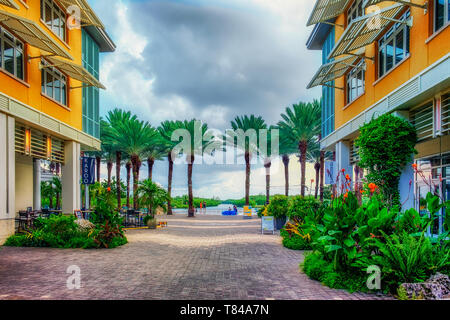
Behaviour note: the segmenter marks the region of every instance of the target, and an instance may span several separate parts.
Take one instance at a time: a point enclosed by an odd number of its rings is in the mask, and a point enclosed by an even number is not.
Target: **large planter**
[[[281,230],[284,226],[286,224],[286,220],[287,220],[286,216],[282,217],[279,217],[275,218],[275,226],[276,230]]]

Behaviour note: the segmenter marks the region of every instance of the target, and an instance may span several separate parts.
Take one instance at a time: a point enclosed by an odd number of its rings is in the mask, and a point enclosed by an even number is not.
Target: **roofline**
[[[307,41],[306,45],[309,50],[322,50],[323,43],[324,43],[329,33],[333,26],[327,23],[319,23],[314,26],[314,27]],[[327,22],[331,23],[334,23],[336,19],[332,19]]]
[[[105,30],[99,27],[95,26],[88,26],[84,28],[86,29],[86,31],[90,34],[97,43],[99,45],[100,51],[101,52],[114,52],[116,49],[116,45],[108,34]]]

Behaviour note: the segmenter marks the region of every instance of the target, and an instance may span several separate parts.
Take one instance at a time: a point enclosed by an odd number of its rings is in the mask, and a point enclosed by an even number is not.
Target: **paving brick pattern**
[[[130,243],[114,250],[69,250],[38,248],[0,248],[0,299],[179,299],[183,300],[224,299],[321,299],[335,300],[356,299],[385,299],[389,297],[356,293],[352,294],[342,290],[335,290],[322,286],[319,282],[311,280],[299,270],[299,264],[303,259],[302,252],[289,250],[283,247],[279,235],[260,235],[260,219],[244,220],[240,217],[200,216],[193,218],[186,218],[183,214],[165,218],[169,224],[167,228],[155,230],[133,230],[126,232]],[[67,290],[67,268],[72,265],[80,266],[81,274],[81,288],[77,290]]]

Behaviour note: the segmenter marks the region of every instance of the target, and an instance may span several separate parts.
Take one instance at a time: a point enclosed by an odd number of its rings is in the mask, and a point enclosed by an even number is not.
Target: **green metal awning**
[[[343,13],[348,4],[352,0],[317,0],[317,1],[307,23],[307,27],[319,23],[325,23],[329,20],[338,16]]]
[[[327,83],[343,76],[347,73],[349,69],[356,67],[356,62],[363,57],[365,49],[360,49],[355,55],[351,55],[343,57],[329,63],[322,65],[311,81],[307,87],[309,89],[316,86],[323,85],[329,86]]]
[[[366,46],[374,42],[386,29],[393,22],[407,23],[406,21],[402,21],[394,19],[404,10],[405,6],[402,4],[395,4],[395,5],[388,7],[376,12],[371,13],[353,20],[344,32],[337,43],[329,54],[328,59],[331,60],[331,59],[345,54],[349,54],[358,49]],[[410,19],[408,24],[412,24],[412,20]]]

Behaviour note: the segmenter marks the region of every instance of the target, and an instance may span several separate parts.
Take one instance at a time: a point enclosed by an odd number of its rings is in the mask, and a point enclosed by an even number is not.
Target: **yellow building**
[[[70,213],[80,208],[80,152],[84,150],[100,150],[99,111],[99,89],[105,89],[99,81],[99,52],[114,52],[115,45],[107,34],[102,23],[89,5],[86,0],[0,0],[0,243],[15,231],[15,220],[20,210],[25,210],[30,207],[36,210],[40,209],[40,175],[41,161],[46,161],[61,168],[62,180],[62,212]]]
[[[416,127],[420,140],[416,148],[419,152],[415,160],[419,169],[423,171],[426,179],[431,178],[446,199],[450,198],[450,63],[450,0],[419,0],[397,1],[369,0],[318,0],[307,24],[315,26],[307,44],[309,50],[322,50],[323,64],[307,87],[322,86],[322,148],[335,152],[335,167],[352,173],[358,162],[358,153],[353,143],[362,124],[384,113],[392,113],[407,119]],[[419,200],[431,189],[419,177],[415,177],[412,168],[408,165],[402,176],[400,186],[401,197],[406,206],[419,208]],[[435,234],[442,228],[442,218],[432,229]],[[415,196],[409,196],[409,183],[413,180]]]

